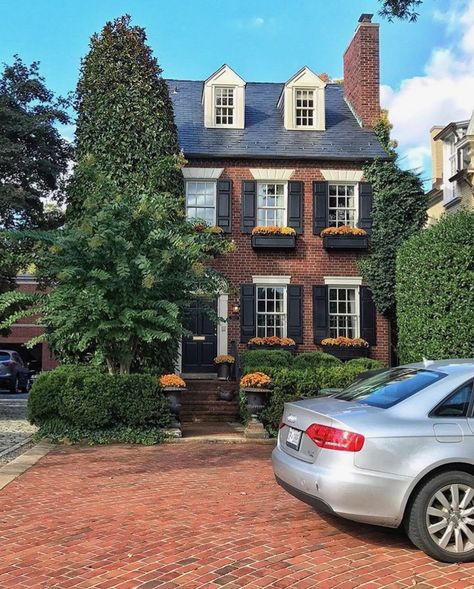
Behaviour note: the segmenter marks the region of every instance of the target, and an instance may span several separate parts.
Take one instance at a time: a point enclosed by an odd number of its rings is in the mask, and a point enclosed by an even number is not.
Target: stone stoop
[[[202,422],[234,422],[239,421],[239,408],[237,383],[229,381],[220,381],[216,379],[191,379],[187,378],[186,382],[188,390],[181,396],[181,420],[183,423]],[[219,399],[219,391],[232,392],[233,396],[231,401]]]

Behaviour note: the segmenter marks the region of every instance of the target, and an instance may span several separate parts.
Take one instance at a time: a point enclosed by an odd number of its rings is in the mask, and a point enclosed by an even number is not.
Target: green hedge
[[[91,367],[75,366],[62,366],[52,371],[42,374],[33,385],[28,402],[28,413],[30,421],[40,427],[40,436],[46,436],[56,440],[66,438],[72,441],[87,439],[94,442],[121,441],[153,443],[163,438],[161,430],[169,424],[170,418],[168,398],[162,392],[157,378],[147,375],[109,375]]]
[[[397,281],[396,290],[399,358],[402,363],[420,361],[423,356],[433,359],[474,356],[474,212],[463,211],[443,216],[439,222],[409,239],[401,248],[397,257]]]
[[[342,364],[341,360],[330,354],[325,353],[321,352],[305,352],[295,356],[293,364],[294,368],[301,369],[306,369],[317,368],[321,366],[340,365]]]
[[[242,369],[245,374],[256,371],[263,371],[262,367],[270,366],[276,368],[283,368],[290,367],[293,363],[293,356],[290,352],[282,350],[249,350],[241,354],[241,361]]]

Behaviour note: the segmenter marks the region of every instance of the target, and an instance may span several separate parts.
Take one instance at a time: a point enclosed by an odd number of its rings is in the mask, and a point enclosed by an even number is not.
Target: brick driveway
[[[190,443],[155,447],[62,448],[51,453],[0,493],[0,589],[41,588],[162,589],[233,588],[364,588],[439,587],[460,588],[474,587],[474,565],[443,565],[430,560],[410,544],[399,531],[373,528],[319,515],[278,488],[274,482],[269,461],[271,446]]]

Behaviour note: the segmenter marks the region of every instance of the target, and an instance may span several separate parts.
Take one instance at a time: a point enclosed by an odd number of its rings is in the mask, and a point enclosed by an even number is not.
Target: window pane
[[[472,390],[472,383],[470,383],[463,387],[445,400],[436,410],[433,414],[439,417],[466,417],[471,398]]]

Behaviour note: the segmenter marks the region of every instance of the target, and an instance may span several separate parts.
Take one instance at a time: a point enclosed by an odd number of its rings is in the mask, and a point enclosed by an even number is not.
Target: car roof
[[[474,374],[474,358],[468,358],[464,359],[454,358],[455,359],[431,360],[424,360],[426,361],[405,365],[404,367],[418,368],[438,371],[447,374],[457,375],[466,374]]]

